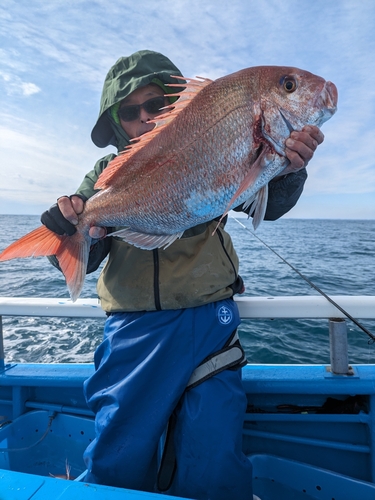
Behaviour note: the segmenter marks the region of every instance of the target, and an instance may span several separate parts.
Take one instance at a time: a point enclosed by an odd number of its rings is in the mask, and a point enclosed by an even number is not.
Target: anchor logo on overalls
[[[220,323],[224,325],[226,325],[230,324],[233,318],[233,314],[231,310],[225,306],[221,306],[218,311],[218,318]]]

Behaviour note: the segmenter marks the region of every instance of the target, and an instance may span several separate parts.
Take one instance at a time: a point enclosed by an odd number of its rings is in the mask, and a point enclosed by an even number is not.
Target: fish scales
[[[253,220],[254,228],[263,220],[267,201],[267,186],[269,181],[283,171],[289,162],[285,155],[285,141],[293,130],[300,130],[306,125],[320,126],[336,112],[337,90],[334,84],[306,71],[291,67],[261,66],[242,70],[214,81],[204,80],[189,80],[184,91],[178,94],[180,98],[165,113],[154,120],[156,128],[137,139],[127,151],[118,155],[101,174],[95,187],[100,191],[87,201],[74,235],[61,237],[42,227],[30,233],[11,245],[0,254],[0,261],[20,257],[56,254],[73,300],[79,296],[84,281],[91,239],[89,233],[90,226],[124,227],[113,234],[138,247],[148,249],[168,246],[187,229],[225,214],[232,208],[245,202],[252,202],[255,209]]]

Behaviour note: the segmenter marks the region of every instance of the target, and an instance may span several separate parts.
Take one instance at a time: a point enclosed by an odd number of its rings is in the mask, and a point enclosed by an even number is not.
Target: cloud
[[[41,91],[41,89],[36,85],[32,83],[21,82],[21,88],[23,91],[23,95],[28,96],[32,95]]]
[[[0,76],[2,79],[5,92],[8,95],[23,96],[27,97],[37,93],[41,92],[41,90],[36,84],[29,82],[23,81],[19,76],[2,71],[0,71]]]

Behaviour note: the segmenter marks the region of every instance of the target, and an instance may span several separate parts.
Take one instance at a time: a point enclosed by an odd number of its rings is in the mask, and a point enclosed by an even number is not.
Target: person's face
[[[162,89],[156,85],[147,85],[134,91],[122,101],[119,110],[120,122],[123,129],[129,137],[131,139],[138,137],[151,130],[154,128],[155,124],[148,122],[164,111],[158,111],[158,105],[155,109],[155,102],[152,99],[163,97],[164,93]],[[127,106],[142,105],[147,101],[150,101],[151,106],[146,106],[146,108],[154,108],[152,111],[148,111],[142,107],[140,109],[138,115],[134,120],[126,121],[121,118],[121,110]],[[169,104],[166,97],[162,103],[164,107]],[[137,114],[137,109],[132,108],[129,112]]]

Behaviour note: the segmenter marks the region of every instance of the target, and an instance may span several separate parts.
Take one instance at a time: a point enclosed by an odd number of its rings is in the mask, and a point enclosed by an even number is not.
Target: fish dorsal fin
[[[175,103],[169,105],[164,108],[165,112],[153,120],[150,120],[150,123],[155,123],[154,129],[138,137],[131,140],[132,144],[128,146],[115,158],[111,161],[99,177],[95,185],[95,189],[104,189],[108,187],[111,181],[116,174],[131,157],[146,146],[150,142],[180,114],[196,96],[202,89],[214,81],[204,78],[198,76],[194,79],[183,77],[179,77],[171,75],[174,78],[188,81],[187,83],[169,84],[165,85],[169,87],[186,87],[183,91],[177,93],[164,95],[167,97],[179,97]]]

